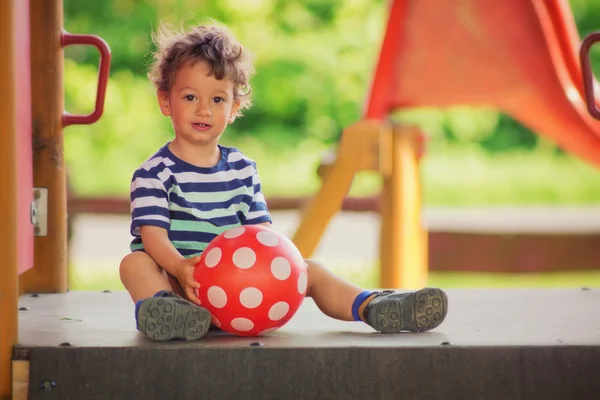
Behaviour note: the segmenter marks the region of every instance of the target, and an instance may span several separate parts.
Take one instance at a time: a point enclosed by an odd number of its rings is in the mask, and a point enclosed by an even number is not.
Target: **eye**
[[[195,100],[196,98],[196,96],[192,95],[188,95],[184,96],[184,98],[186,101],[190,101],[190,102]]]
[[[222,97],[216,97],[212,99],[214,100],[213,101],[217,104],[221,103],[225,101]]]

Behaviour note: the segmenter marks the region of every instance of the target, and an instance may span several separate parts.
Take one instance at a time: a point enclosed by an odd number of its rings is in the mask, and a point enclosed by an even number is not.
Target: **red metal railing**
[[[584,85],[585,99],[588,111],[592,117],[600,120],[600,110],[596,104],[594,89],[595,81],[591,67],[590,52],[591,46],[600,40],[600,32],[596,32],[587,36],[582,42],[580,50],[580,57],[583,79]]]
[[[102,115],[104,107],[104,102],[109,74],[111,55],[109,46],[103,39],[95,35],[83,34],[73,34],[63,31],[61,38],[61,44],[63,48],[70,45],[90,45],[96,47],[100,53],[100,57],[98,77],[98,82],[95,107],[92,113],[87,115],[82,115],[72,114],[65,111],[62,117],[62,123],[63,127],[78,124],[91,124],[97,121]]]

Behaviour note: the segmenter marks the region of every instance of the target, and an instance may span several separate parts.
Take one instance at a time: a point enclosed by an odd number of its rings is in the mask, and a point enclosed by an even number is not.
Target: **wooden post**
[[[378,146],[381,132],[391,129],[387,123],[381,121],[361,120],[346,128],[343,133],[336,159],[326,176],[319,191],[307,206],[303,213],[300,223],[292,240],[304,257],[311,257],[327,227],[328,223],[341,208],[344,198],[349,190],[356,173],[362,170],[379,170]]]
[[[330,220],[338,211],[356,173],[363,170],[376,170],[383,176],[383,186],[380,211],[381,223],[380,258],[380,288],[415,289],[425,285],[427,278],[427,231],[422,227],[421,206],[421,191],[419,165],[419,132],[417,128],[398,125],[393,127],[387,122],[379,120],[362,120],[345,129],[335,161],[328,169],[321,188],[305,209],[293,241],[304,257],[311,257]]]
[[[12,362],[12,400],[24,400],[28,399],[29,377],[30,366],[30,362],[25,360],[16,360]]]
[[[64,108],[63,81],[63,51],[61,45],[61,35],[63,27],[63,0],[30,0],[32,118],[34,187],[48,188],[47,221],[47,236],[35,236],[34,267],[22,275],[20,281],[25,292],[65,292],[67,288],[67,242],[66,177],[63,153],[63,131],[61,119]]]
[[[426,233],[422,227],[421,190],[418,160],[418,145],[417,140],[419,132],[416,128],[401,126],[394,126],[388,157],[391,167],[389,171],[383,174],[383,188],[381,198],[381,225],[380,258],[381,262],[380,271],[380,288],[409,289],[415,289],[424,286],[427,280]]]
[[[0,63],[0,180],[3,188],[0,193],[0,313],[2,326],[0,330],[0,399],[9,399],[11,395],[11,366],[12,350],[18,339],[18,325],[17,309],[18,305],[17,282],[17,222],[16,217],[17,203],[16,196],[17,190],[16,167],[16,104],[15,69],[14,26],[13,14],[16,0],[2,0],[0,4],[0,53],[4,59]]]

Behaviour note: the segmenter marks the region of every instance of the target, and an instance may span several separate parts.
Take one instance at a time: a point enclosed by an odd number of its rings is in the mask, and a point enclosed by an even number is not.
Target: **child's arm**
[[[155,262],[173,276],[177,276],[176,268],[184,258],[175,248],[170,241],[168,237],[168,233],[166,229],[160,227],[149,225],[141,226],[141,236],[146,252],[153,258]]]
[[[175,249],[168,237],[167,229],[160,227],[149,225],[141,226],[141,236],[146,252],[153,258],[155,262],[178,280],[184,291],[188,299],[200,305],[200,302],[193,290],[200,287],[199,283],[195,281],[194,276],[195,265],[199,262],[200,256],[185,258]]]

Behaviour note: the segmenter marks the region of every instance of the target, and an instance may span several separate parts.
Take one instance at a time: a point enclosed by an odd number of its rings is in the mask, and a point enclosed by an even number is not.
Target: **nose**
[[[202,116],[204,117],[208,117],[212,116],[212,112],[210,108],[210,102],[200,101],[196,110],[196,115]]]

